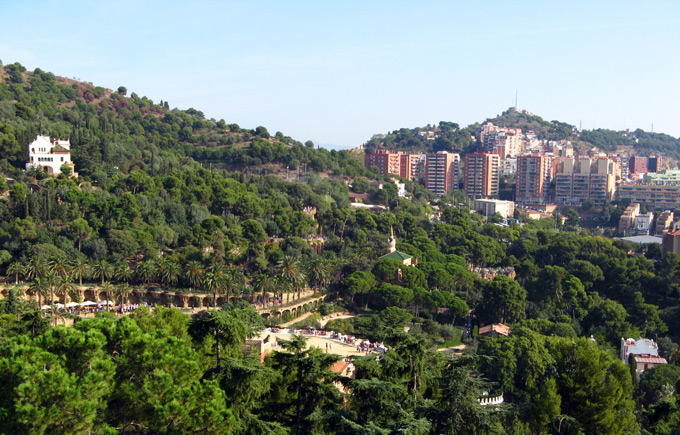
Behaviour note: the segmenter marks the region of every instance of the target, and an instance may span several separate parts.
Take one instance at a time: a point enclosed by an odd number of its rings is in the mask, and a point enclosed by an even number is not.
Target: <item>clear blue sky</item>
[[[121,85],[154,101],[167,100],[171,107],[200,109],[209,117],[250,128],[263,125],[273,134],[278,130],[297,139],[352,148],[368,140],[373,134],[437,123],[444,120],[466,125],[495,116],[512,105],[518,90],[519,106],[550,120],[557,119],[583,128],[644,129],[680,136],[680,1],[577,1],[563,2],[541,1],[271,1],[18,1],[0,0],[0,58],[4,63],[19,62],[31,70],[37,67],[61,76],[74,77],[113,89]]]

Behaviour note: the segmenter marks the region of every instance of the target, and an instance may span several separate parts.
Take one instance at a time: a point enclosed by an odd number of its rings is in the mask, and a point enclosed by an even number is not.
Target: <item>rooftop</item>
[[[411,258],[412,258],[412,256],[405,253],[398,251],[396,251],[379,257],[379,259],[386,259],[405,260]]]

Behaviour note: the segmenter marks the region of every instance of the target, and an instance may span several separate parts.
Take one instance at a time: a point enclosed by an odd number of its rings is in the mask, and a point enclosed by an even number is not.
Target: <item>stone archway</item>
[[[89,288],[91,289],[86,289],[83,294],[84,301],[88,301],[95,302],[97,301],[96,295],[94,289],[93,289]]]

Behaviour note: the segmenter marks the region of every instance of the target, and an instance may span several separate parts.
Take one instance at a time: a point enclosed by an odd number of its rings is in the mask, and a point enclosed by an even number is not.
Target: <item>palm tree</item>
[[[101,279],[101,285],[103,286],[105,281],[111,278],[113,274],[113,268],[109,263],[104,260],[97,260],[92,264],[91,269],[92,276],[97,279]]]
[[[70,267],[66,257],[62,256],[58,256],[49,260],[48,265],[48,270],[54,273],[58,276],[62,276],[66,275],[69,271]]]
[[[110,311],[109,306],[110,306],[109,302],[111,301],[113,293],[114,293],[114,287],[111,283],[107,281],[102,283],[102,291],[106,294],[107,302],[107,311]]]
[[[120,310],[122,314],[123,302],[128,300],[129,297],[132,293],[132,288],[127,283],[123,283],[125,284],[118,285],[115,290],[117,297],[118,295],[120,306]]]
[[[203,279],[205,275],[205,269],[202,264],[198,261],[193,260],[188,263],[185,270],[185,274],[190,287],[196,288],[201,287]]]
[[[80,257],[72,261],[70,267],[71,265],[70,273],[73,278],[79,280],[79,286],[82,286],[82,281],[83,277],[87,277],[89,274],[89,265],[87,261]]]
[[[227,301],[231,300],[230,299],[231,292],[237,290],[242,290],[245,282],[245,277],[241,269],[233,267],[229,271],[225,280],[224,285],[226,290],[227,296]]]
[[[135,274],[139,280],[148,285],[155,278],[157,274],[157,270],[156,263],[152,260],[147,260],[142,262],[138,263],[135,269]]]
[[[227,273],[224,265],[218,263],[214,263],[206,270],[203,282],[203,288],[207,291],[213,294],[213,307],[216,307],[216,301],[218,293],[222,294],[225,288],[225,282]]]
[[[262,292],[263,300],[263,305],[266,309],[267,303],[266,296],[268,292],[272,291],[274,288],[274,281],[270,275],[265,273],[259,273],[253,280],[253,286],[255,292]]]
[[[330,262],[322,258],[314,258],[306,263],[305,268],[310,282],[315,284],[315,288],[322,288],[329,283],[332,273],[332,266]]]
[[[301,267],[299,260],[287,254],[278,264],[278,268],[283,278],[289,282],[293,291],[297,290],[298,298],[300,298],[300,291],[305,285],[307,278]]]
[[[64,306],[66,306],[68,294],[74,292],[76,289],[76,287],[69,275],[65,275],[57,278],[56,290],[57,294],[63,296],[63,302]]]
[[[29,286],[28,293],[32,295],[37,295],[39,308],[42,307],[42,297],[47,295],[48,289],[48,285],[46,280],[42,277],[38,277],[33,280]]]
[[[119,262],[115,267],[115,275],[116,279],[120,282],[128,283],[132,276],[132,271],[127,261],[123,261]]]
[[[16,261],[10,264],[7,269],[6,273],[11,275],[15,275],[15,284],[18,284],[19,280],[19,275],[24,275],[26,272],[26,268],[24,264],[20,262]]]
[[[47,268],[45,263],[40,259],[34,256],[30,261],[26,268],[25,273],[26,278],[30,280],[33,279],[44,277],[46,273]]]
[[[55,272],[51,271],[46,275],[46,278],[49,289],[50,297],[50,304],[54,306],[54,294],[58,281],[58,276]]]
[[[180,272],[180,265],[173,260],[165,257],[158,262],[158,275],[160,278],[163,285],[167,287],[177,282]]]

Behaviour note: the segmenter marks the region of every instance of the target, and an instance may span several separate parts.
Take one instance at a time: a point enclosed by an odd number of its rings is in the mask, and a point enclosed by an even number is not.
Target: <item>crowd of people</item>
[[[344,335],[338,332],[330,331],[330,338],[341,342],[345,344],[352,345],[356,345],[357,351],[369,354],[375,352],[382,354],[386,353],[388,349],[382,342],[378,343],[372,343],[368,340],[362,340],[350,335]]]

